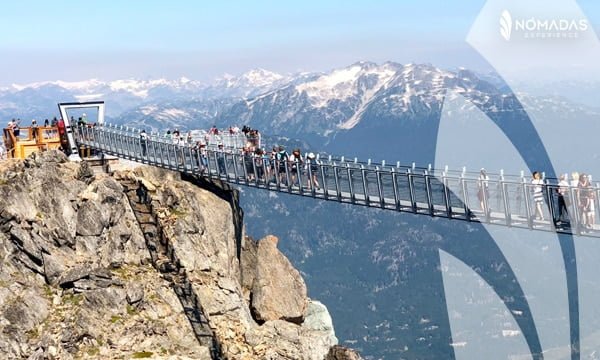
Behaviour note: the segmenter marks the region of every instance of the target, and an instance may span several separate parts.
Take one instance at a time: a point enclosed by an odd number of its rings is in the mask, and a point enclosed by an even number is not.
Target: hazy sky
[[[465,37],[486,0],[452,1],[437,0],[347,1],[155,1],[130,0],[126,1],[93,1],[39,0],[35,1],[6,1],[0,7],[0,86],[42,80],[80,80],[94,77],[106,80],[129,77],[160,77],[175,78],[183,76],[201,80],[210,80],[226,72],[236,74],[258,67],[281,72],[310,71],[323,71],[336,67],[348,65],[359,60],[409,62],[429,62],[441,67],[463,66],[484,69],[486,64],[465,42]],[[579,4],[597,29],[600,22],[600,0],[580,0]]]

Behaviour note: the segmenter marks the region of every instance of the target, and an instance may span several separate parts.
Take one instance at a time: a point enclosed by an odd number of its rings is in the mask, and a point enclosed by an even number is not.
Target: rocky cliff
[[[339,359],[357,356],[337,347],[331,319],[325,306],[308,298],[306,286],[300,274],[277,248],[277,238],[270,236],[257,242],[243,236],[243,214],[237,203],[237,194],[225,184],[207,183],[201,179],[181,179],[177,173],[144,167],[112,174],[94,174],[84,165],[69,162],[59,152],[48,152],[22,161],[0,162],[0,353],[7,359],[144,358],[187,359]],[[140,203],[136,191],[142,183],[149,195]]]

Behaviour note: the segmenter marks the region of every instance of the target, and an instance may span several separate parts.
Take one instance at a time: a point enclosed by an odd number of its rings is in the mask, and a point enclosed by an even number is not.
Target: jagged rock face
[[[48,152],[23,161],[0,162],[0,352],[2,358],[61,359],[86,358],[111,359],[153,354],[166,357],[170,354],[196,359],[209,358],[208,349],[198,345],[176,296],[161,277],[148,264],[148,253],[144,240],[119,183],[106,175],[91,179],[78,180],[79,164],[71,163],[59,152]]]
[[[208,320],[218,339],[224,356],[229,359],[300,359],[323,360],[331,346],[337,343],[332,327],[313,327],[314,323],[300,325],[279,318],[288,318],[300,323],[307,315],[306,288],[298,273],[276,247],[276,240],[267,238],[256,243],[246,238],[241,250],[241,266],[237,258],[235,234],[231,207],[214,193],[198,188],[187,182],[172,181],[164,171],[143,167],[135,171],[137,175],[155,184],[162,184],[155,195],[163,206],[162,225],[167,238],[174,246],[178,258],[187,271],[187,275],[192,282],[194,290],[198,293]],[[258,263],[272,261],[271,256],[278,259],[271,269],[276,272],[269,275],[272,289],[268,296],[277,297],[288,296],[289,301],[297,305],[292,309],[277,310],[285,315],[257,323],[252,316],[248,299],[253,296],[254,283],[265,283],[267,267],[260,269]],[[285,294],[288,284],[294,284],[299,290],[292,294]],[[285,304],[278,307],[285,308]]]
[[[91,358],[104,359],[140,357],[190,359],[211,359],[209,346],[201,346],[181,304],[180,294],[172,291],[173,278],[166,273],[162,275],[153,268],[147,229],[155,228],[154,238],[170,244],[179,270],[184,272],[226,359],[300,359],[323,360],[336,341],[327,308],[306,298],[306,287],[299,274],[276,248],[276,238],[267,238],[257,244],[248,238],[238,258],[237,241],[241,224],[234,224],[234,207],[225,200],[227,192],[212,192],[180,179],[176,173],[143,167],[133,172],[82,177],[79,165],[67,162],[64,156],[56,152],[48,152],[31,159],[0,163],[0,353],[6,358],[57,359]],[[131,193],[128,182],[139,180],[153,186],[151,211],[140,220],[140,204],[132,204],[124,192]],[[275,298],[285,301],[271,307],[278,314],[257,322],[251,313],[250,298],[261,298],[265,304]],[[155,222],[149,227],[140,223],[151,219]],[[267,268],[263,263],[273,261]]]
[[[285,320],[300,324],[304,321],[304,316],[307,305],[307,291],[305,283],[300,274],[277,248],[278,239],[273,236],[268,236],[258,242],[255,278],[252,287],[252,309],[256,319],[260,321],[277,320]]]

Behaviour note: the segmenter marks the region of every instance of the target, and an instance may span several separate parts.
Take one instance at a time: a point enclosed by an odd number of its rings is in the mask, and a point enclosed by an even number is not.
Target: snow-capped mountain
[[[223,77],[216,79],[215,83],[206,89],[205,95],[213,97],[237,97],[244,98],[253,97],[278,87],[290,81],[291,77],[283,75],[262,69],[253,69],[237,77],[226,73]]]
[[[167,88],[172,90],[173,92],[192,91],[202,88],[203,85],[198,82],[183,77],[176,80],[158,79],[148,80],[124,79],[112,81],[103,81],[96,79],[70,82],[66,81],[53,81],[39,82],[22,85],[18,84],[13,84],[7,91],[19,92],[27,89],[36,90],[52,87],[57,87],[72,92],[75,98],[80,101],[86,101],[100,99],[107,95],[115,93],[126,93],[142,99],[151,97],[157,89]]]
[[[308,137],[317,143],[332,143],[333,139],[360,132],[363,139],[373,139],[377,132],[385,133],[407,126],[415,122],[432,125],[426,119],[438,118],[447,90],[464,95],[474,103],[491,111],[507,103],[505,94],[495,86],[481,79],[474,73],[468,70],[446,71],[427,64],[423,65],[413,64],[404,65],[390,62],[379,64],[368,62],[358,62],[347,67],[320,74],[297,78],[280,87],[251,98],[242,99],[219,114],[216,122],[221,125],[236,123],[246,124],[261,129],[268,129],[269,133],[300,137]],[[435,131],[436,125],[426,128]]]
[[[182,77],[174,80],[164,79],[122,79],[111,81],[104,81],[97,79],[81,81],[48,81],[25,84],[13,84],[8,87],[0,88],[0,116],[7,117],[19,117],[23,118],[56,116],[50,110],[56,109],[56,102],[104,100],[107,104],[107,113],[108,117],[114,117],[141,106],[146,107],[155,104],[171,103],[176,100],[188,101],[201,99],[210,101],[215,99],[228,98],[239,98],[253,96],[272,89],[289,80],[286,76],[256,68],[238,76],[227,75],[208,84]]]
[[[121,123],[140,128],[146,128],[155,131],[157,130],[179,128],[186,129],[193,129],[205,127],[206,124],[213,124],[217,115],[232,105],[239,98],[218,98],[214,99],[200,99],[167,101],[158,103],[148,103],[128,110],[120,114],[119,118],[114,120],[117,123]]]

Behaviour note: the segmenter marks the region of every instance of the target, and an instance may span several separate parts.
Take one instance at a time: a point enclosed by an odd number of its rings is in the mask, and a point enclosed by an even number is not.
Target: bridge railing
[[[198,131],[200,132],[195,132],[192,138],[192,143],[195,143],[199,141],[210,147],[217,147],[218,145],[222,145],[226,148],[235,149],[239,149],[244,147],[251,140],[242,133],[232,134],[224,132],[218,134],[211,134],[205,131]],[[123,135],[135,137],[140,135],[142,131],[136,128],[125,126],[106,124],[101,126],[99,124],[97,127],[108,133],[115,135]],[[146,134],[148,140],[163,143],[175,143],[172,134],[169,136],[155,132],[150,132]],[[188,140],[184,134],[180,135],[185,143]]]
[[[147,164],[196,175],[200,175],[238,184],[299,195],[390,210],[539,230],[600,236],[600,227],[596,226],[597,213],[589,208],[598,209],[599,188],[560,187],[548,180],[542,185],[535,185],[524,178],[499,176],[483,181],[465,172],[436,171],[428,168],[401,167],[322,157],[312,163],[308,158],[305,162],[277,161],[268,157],[242,153],[236,148],[221,150],[214,148],[199,148],[186,145],[182,146],[158,139],[148,138],[144,140],[134,133],[111,127],[85,127],[76,132],[78,142],[110,154]],[[593,207],[580,206],[585,193]],[[533,195],[541,189],[542,197]],[[560,201],[559,189],[565,193]],[[559,224],[559,215],[564,215]]]

